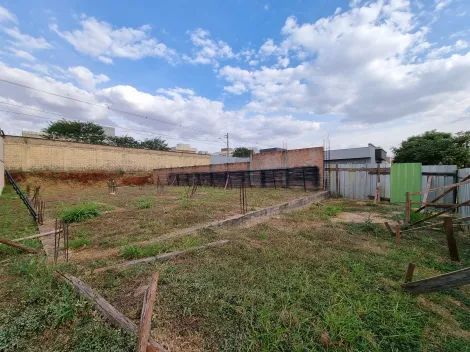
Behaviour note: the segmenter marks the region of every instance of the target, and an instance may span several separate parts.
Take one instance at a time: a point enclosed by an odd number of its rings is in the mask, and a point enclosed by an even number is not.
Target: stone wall
[[[41,171],[74,172],[104,171],[111,172],[119,171],[134,172],[148,172],[155,168],[168,168],[181,166],[206,165],[210,164],[210,156],[192,153],[155,151],[151,150],[88,144],[11,136],[5,136],[4,141],[5,168],[11,171],[19,171],[30,172]]]

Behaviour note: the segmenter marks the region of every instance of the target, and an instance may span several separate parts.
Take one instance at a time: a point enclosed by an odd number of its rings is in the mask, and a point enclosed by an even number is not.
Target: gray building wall
[[[329,159],[325,152],[325,164],[334,164],[338,163],[345,164],[361,164],[376,163],[375,154],[375,149],[382,149],[379,147],[377,147],[369,143],[367,147],[352,148],[344,149],[330,150]]]
[[[210,164],[222,164],[229,163],[246,162],[250,162],[250,158],[245,158],[228,156],[224,155],[210,155],[211,159],[210,160]]]

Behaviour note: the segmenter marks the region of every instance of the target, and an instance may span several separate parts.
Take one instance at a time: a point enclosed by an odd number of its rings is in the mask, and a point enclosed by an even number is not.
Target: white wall
[[[5,179],[4,170],[4,139],[1,135],[0,137],[0,194],[2,193],[4,186]]]

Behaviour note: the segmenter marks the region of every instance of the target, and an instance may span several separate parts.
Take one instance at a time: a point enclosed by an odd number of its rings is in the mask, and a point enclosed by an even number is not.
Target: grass
[[[52,273],[55,268],[50,265],[40,256],[33,256],[16,251],[9,251],[10,247],[0,246],[1,258],[7,257],[7,262],[0,260],[0,297],[0,351],[10,352],[17,351],[108,351],[115,350],[133,352],[137,339],[111,327],[99,317],[89,304],[80,299],[68,286],[56,281]],[[37,229],[31,216],[10,186],[6,186],[0,198],[0,236],[13,239],[37,233]],[[41,241],[35,240],[27,244],[39,249]]]
[[[153,205],[153,200],[149,198],[145,197],[143,197],[137,201],[137,208],[140,209],[147,209],[152,207]]]
[[[96,203],[84,203],[71,207],[67,207],[62,210],[59,216],[61,220],[67,223],[81,222],[85,220],[93,218],[98,216],[101,214],[99,209],[100,205]]]

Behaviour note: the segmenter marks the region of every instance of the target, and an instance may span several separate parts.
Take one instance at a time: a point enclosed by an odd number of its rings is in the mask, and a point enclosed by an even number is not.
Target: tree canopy
[[[421,162],[424,165],[456,165],[459,167],[466,167],[470,165],[470,131],[460,132],[454,135],[446,132],[439,132],[434,130],[428,131],[421,135],[413,136],[402,142],[400,146],[391,150],[395,153],[394,162],[399,163]]]
[[[236,147],[232,154],[233,157],[250,157],[253,151],[251,149],[244,147]]]
[[[164,140],[158,137],[151,139],[146,139],[142,142],[140,143],[140,147],[143,148],[149,149],[156,150],[166,151],[170,149],[167,144]]]
[[[146,139],[143,141],[139,141],[130,136],[106,136],[104,130],[100,125],[90,122],[60,120],[54,123],[50,123],[48,127],[42,130],[47,139],[58,139],[76,142],[95,144],[105,144],[113,146],[158,150],[165,151],[169,150],[167,143],[162,139],[158,137],[151,139]]]
[[[53,123],[50,123],[48,127],[42,130],[47,139],[60,139],[78,142],[97,144],[102,144],[106,138],[104,130],[101,126],[91,122],[70,121],[60,120]]]

